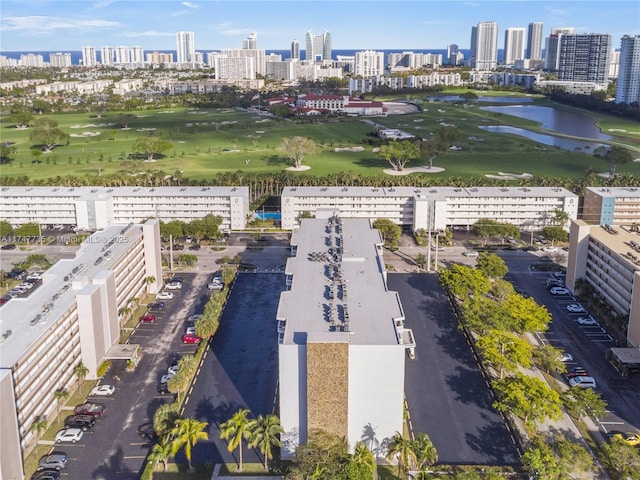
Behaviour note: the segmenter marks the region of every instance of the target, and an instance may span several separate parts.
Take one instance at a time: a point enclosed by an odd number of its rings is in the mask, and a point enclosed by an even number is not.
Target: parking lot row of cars
[[[13,298],[24,297],[29,295],[33,288],[38,287],[41,281],[42,272],[36,272],[28,273],[25,269],[15,268],[8,273],[7,277],[21,282],[20,284],[16,285],[4,295],[0,299],[0,305],[5,304]]]

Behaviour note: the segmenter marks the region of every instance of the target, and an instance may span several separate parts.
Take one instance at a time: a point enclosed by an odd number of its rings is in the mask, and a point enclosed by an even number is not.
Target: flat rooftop
[[[628,261],[635,264],[636,270],[640,270],[640,249],[634,249],[632,242],[640,246],[640,235],[620,226],[611,226],[607,227],[601,226],[590,225],[590,236],[596,240],[608,246],[613,251],[624,257]],[[588,225],[585,221],[577,221],[584,225]],[[631,255],[633,255],[638,259],[634,261]]]
[[[0,198],[5,197],[27,196],[36,197],[79,197],[88,198],[92,196],[131,197],[141,196],[150,197],[182,197],[205,196],[248,196],[248,187],[219,187],[197,186],[181,187],[177,186],[171,187],[139,187],[135,186],[127,187],[59,187],[8,186],[0,188]]]
[[[640,188],[634,187],[588,187],[585,189],[597,195],[606,198],[616,198],[620,197],[635,198],[640,198]]]
[[[113,224],[103,231],[95,233],[85,240],[73,259],[63,259],[59,261],[43,274],[41,283],[32,289],[29,295],[23,298],[14,298],[0,307],[0,368],[10,369],[26,351],[43,336],[48,334],[57,320],[76,303],[76,294],[101,272],[107,270],[135,243],[142,237],[142,225]]]
[[[366,345],[398,344],[394,320],[404,320],[404,315],[398,293],[388,290],[385,280],[383,257],[377,253],[384,243],[378,230],[373,229],[368,219],[302,219],[301,227],[292,234],[291,245],[296,248],[296,256],[288,259],[285,273],[292,278],[291,290],[282,292],[276,318],[287,323],[282,344],[303,344],[314,341],[339,342]]]

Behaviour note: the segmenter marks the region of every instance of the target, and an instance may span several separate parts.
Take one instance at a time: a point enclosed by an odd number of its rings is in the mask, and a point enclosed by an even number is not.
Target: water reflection
[[[501,103],[528,103],[532,101],[532,98],[522,97],[494,96],[481,96],[471,101]],[[431,101],[456,102],[462,102],[467,101],[464,97],[457,95],[444,95],[440,96],[430,96],[425,99]]]
[[[495,133],[507,133],[522,136],[534,141],[542,144],[561,148],[569,151],[579,150],[591,152],[604,144],[565,138],[542,134],[530,131],[525,129],[514,127],[500,125],[502,126],[479,126],[483,130]]]

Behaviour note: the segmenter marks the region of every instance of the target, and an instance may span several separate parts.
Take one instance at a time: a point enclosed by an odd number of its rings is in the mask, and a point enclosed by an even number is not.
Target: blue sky
[[[30,0],[2,0],[0,14],[0,51],[63,51],[80,50],[82,46],[141,46],[145,49],[174,50],[176,45],[175,32],[182,30],[195,32],[196,49],[203,52],[240,46],[250,32],[258,32],[258,47],[272,50],[288,49],[292,40],[296,37],[304,50],[305,32],[310,29],[317,33],[327,30],[331,32],[333,49],[443,49],[454,43],[468,49],[471,27],[481,21],[497,21],[499,28],[499,49],[504,41],[504,32],[507,27],[525,27],[532,21],[544,22],[544,37],[548,36],[552,27],[575,27],[577,33],[610,33],[614,47],[618,49],[622,35],[640,35],[640,2],[636,0],[587,1],[569,0],[558,1],[480,0],[470,1],[456,0],[316,1],[310,0],[252,1],[206,0],[175,1],[161,0],[78,0],[74,1]]]

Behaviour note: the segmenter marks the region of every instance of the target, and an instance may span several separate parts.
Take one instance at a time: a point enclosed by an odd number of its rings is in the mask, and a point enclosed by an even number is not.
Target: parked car
[[[140,317],[140,322],[149,323],[154,323],[156,320],[156,316],[154,315],[149,314]]]
[[[187,327],[193,327],[198,319],[202,317],[202,314],[196,314],[189,316],[187,319]]]
[[[598,322],[591,316],[586,316],[588,317],[580,317],[577,319],[577,323],[583,326],[597,326]]]
[[[171,282],[166,284],[165,289],[170,290],[180,290],[182,287],[182,282]]]
[[[186,334],[182,336],[182,342],[186,344],[198,344],[203,340],[199,336],[191,334]]]
[[[28,280],[40,280],[42,276],[42,273],[40,272],[32,272],[25,278]]]
[[[614,434],[612,438],[619,438],[628,444],[634,446],[640,446],[640,435],[637,433],[629,432],[625,432],[623,433],[618,433]]]
[[[169,300],[173,299],[174,295],[172,292],[164,291],[162,292],[161,292],[156,295],[156,299],[161,300]]]
[[[83,438],[83,430],[79,428],[68,428],[58,431],[55,437],[55,442],[68,442],[75,443]]]
[[[90,393],[90,396],[109,396],[113,394],[115,390],[115,387],[111,385],[100,385],[93,388]]]
[[[153,425],[153,422],[147,422],[138,426],[137,432],[140,437],[146,438],[152,441],[156,441],[158,438]]]
[[[550,246],[546,246],[542,248],[542,251],[549,253],[554,253],[558,251],[557,247]]]
[[[106,405],[98,403],[87,402],[83,404],[77,405],[74,409],[74,415],[88,415],[101,416],[106,410]]]
[[[559,287],[564,288],[565,286],[565,282],[561,279],[555,278],[551,278],[547,280],[546,285],[547,289],[551,290],[550,289]]]
[[[563,351],[559,359],[559,360],[563,362],[569,362],[573,361],[573,358],[571,354],[564,352]]]
[[[70,428],[78,428],[84,431],[87,431],[95,426],[96,420],[93,415],[70,415],[65,418],[64,423],[65,427]]]
[[[166,394],[171,393],[168,388],[168,387],[167,383],[159,383],[157,387],[157,392],[160,394]]]
[[[173,365],[167,368],[169,369],[167,370],[168,374],[174,375],[177,374],[178,370],[178,365],[176,364],[177,365]]]
[[[589,376],[589,374],[587,370],[581,367],[575,367],[567,372],[566,375],[569,379],[580,376],[584,377]]]
[[[568,289],[561,287],[553,287],[550,289],[550,293],[553,295],[570,295],[570,293]]]
[[[55,452],[55,451],[51,453],[40,458],[38,466],[39,469],[50,469],[59,470],[65,468],[68,460],[66,453],[62,452]]]
[[[165,306],[164,302],[156,302],[148,305],[148,310],[151,311],[157,311],[164,310]]]
[[[210,290],[222,290],[223,288],[223,284],[220,282],[210,282],[209,284],[208,282],[207,288]]]
[[[7,275],[10,279],[11,278],[18,280],[23,280],[27,274],[27,273],[24,269],[16,268],[10,271]]]
[[[596,388],[596,382],[594,378],[589,376],[577,376],[569,379],[569,386],[573,387],[577,386],[581,388]]]
[[[9,243],[11,244],[6,244],[1,247],[0,248],[2,250],[13,250],[17,248],[17,245],[13,243]]]
[[[34,473],[30,478],[30,480],[58,480],[60,477],[60,472],[55,469],[42,469],[44,470],[39,470]]]
[[[160,383],[162,384],[166,384],[174,375],[175,377],[175,373],[167,373],[161,377]]]
[[[471,257],[475,258],[479,256],[479,253],[476,251],[466,251],[461,254],[466,257]]]
[[[570,304],[566,306],[567,310],[572,313],[586,313],[586,311],[582,305],[578,304]]]
[[[198,250],[202,247],[201,246],[199,243],[195,243],[189,246],[189,250]]]
[[[196,331],[195,326],[188,326],[185,331],[185,335],[196,335]]]

